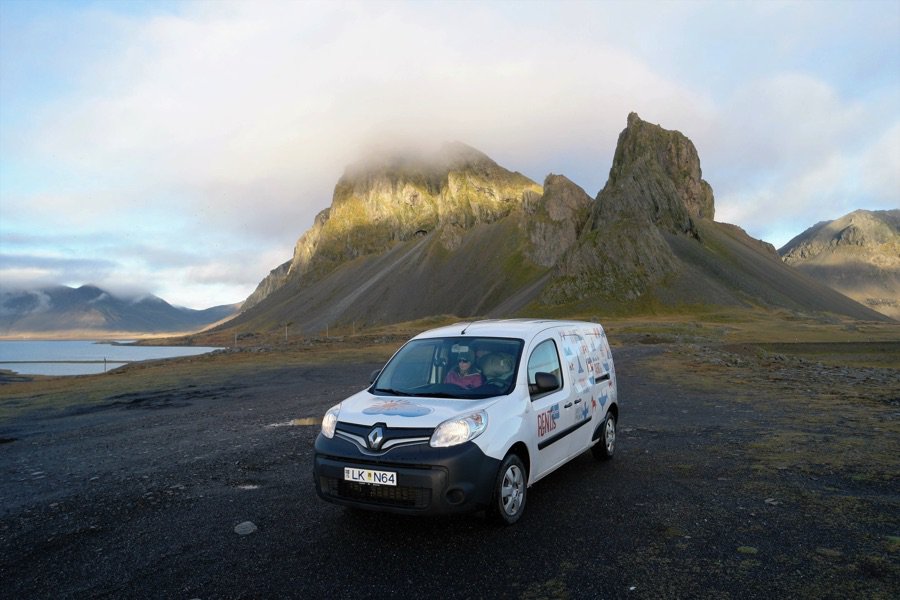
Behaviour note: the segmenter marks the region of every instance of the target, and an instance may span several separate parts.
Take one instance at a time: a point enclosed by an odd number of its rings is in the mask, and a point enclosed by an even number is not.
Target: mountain
[[[778,251],[784,262],[842,293],[892,318],[900,320],[900,209],[883,211],[858,210],[832,221],[819,222],[790,241]]]
[[[315,281],[359,257],[382,254],[400,244],[438,233],[444,250],[452,252],[459,248],[463,234],[481,225],[494,223],[506,217],[528,199],[540,196],[541,187],[522,175],[507,171],[479,151],[460,143],[446,144],[434,155],[422,157],[391,156],[350,165],[336,185],[331,207],[318,214],[311,229],[297,241],[292,259],[273,270],[244,303],[244,310],[249,309],[290,281]]]
[[[479,151],[460,143],[450,144],[431,156],[392,156],[350,166],[335,187],[331,206],[317,215],[314,225],[298,240],[291,259],[274,269],[248,298],[241,313],[223,327],[243,331],[273,330],[290,323],[296,331],[319,332],[330,326],[390,323],[441,315],[477,316],[624,314],[722,306],[757,307],[804,312],[829,312],[861,319],[885,318],[784,264],[772,246],[751,237],[738,227],[714,222],[714,193],[702,176],[697,149],[685,135],[644,121],[632,112],[619,139],[606,187],[593,199],[563,175],[548,175],[542,185],[504,168]]]
[[[55,333],[86,333],[115,332],[132,334],[195,331],[236,313],[238,305],[219,306],[203,310],[196,310],[173,306],[156,296],[148,295],[133,299],[118,297],[95,286],[87,285],[77,288],[60,286],[31,291],[0,292],[0,335]]]

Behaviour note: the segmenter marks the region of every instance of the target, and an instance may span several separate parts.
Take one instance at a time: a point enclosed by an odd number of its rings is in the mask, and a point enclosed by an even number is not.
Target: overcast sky
[[[95,283],[119,292],[152,292],[175,304],[198,308],[243,300],[271,269],[291,257],[294,243],[329,201],[344,167],[384,140],[412,139],[429,145],[458,140],[480,149],[502,165],[541,182],[549,172],[565,174],[594,197],[606,182],[617,137],[630,113],[690,136],[699,151],[703,173],[715,192],[717,220],[733,223],[778,246],[818,221],[836,218],[858,208],[900,208],[900,1],[865,2],[360,2],[55,2],[0,0],[0,287]]]

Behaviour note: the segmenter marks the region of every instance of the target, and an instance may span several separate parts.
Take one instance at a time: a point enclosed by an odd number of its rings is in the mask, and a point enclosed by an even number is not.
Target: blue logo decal
[[[405,400],[391,400],[366,408],[362,412],[369,415],[384,415],[408,417],[414,417],[426,415],[434,411],[431,408],[415,404]]]

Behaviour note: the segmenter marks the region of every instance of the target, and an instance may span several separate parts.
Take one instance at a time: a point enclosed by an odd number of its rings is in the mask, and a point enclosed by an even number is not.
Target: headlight
[[[329,409],[323,418],[321,431],[324,436],[328,438],[333,438],[341,405],[338,404]]]
[[[435,447],[446,447],[458,445],[476,438],[486,429],[487,421],[487,415],[483,410],[463,417],[449,420],[442,423],[435,429],[431,437],[430,446]]]

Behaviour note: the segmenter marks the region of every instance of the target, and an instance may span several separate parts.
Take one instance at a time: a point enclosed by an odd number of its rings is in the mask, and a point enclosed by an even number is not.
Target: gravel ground
[[[878,443],[851,447],[859,456],[845,470],[815,458],[872,429],[868,421],[830,422],[804,420],[807,409],[779,410],[786,388],[819,395],[813,382],[797,382],[790,377],[820,377],[801,363],[668,345],[629,344],[614,349],[622,404],[616,459],[601,465],[585,453],[529,490],[526,516],[514,527],[498,528],[478,515],[444,518],[414,518],[347,510],[318,500],[311,477],[312,449],[320,417],[328,407],[363,387],[376,363],[286,367],[257,378],[229,378],[173,393],[117,396],[105,403],[15,419],[0,424],[0,598],[268,598],[272,597],[609,598],[895,597],[900,585],[900,501],[896,404],[881,397],[866,405],[885,426]],[[857,462],[878,465],[876,469],[855,468]],[[880,371],[878,377],[896,377],[897,371]]]

